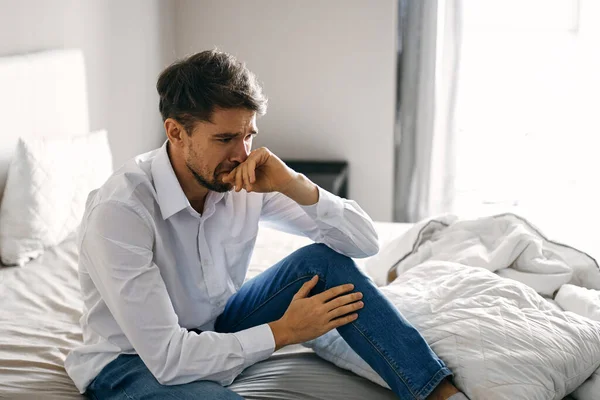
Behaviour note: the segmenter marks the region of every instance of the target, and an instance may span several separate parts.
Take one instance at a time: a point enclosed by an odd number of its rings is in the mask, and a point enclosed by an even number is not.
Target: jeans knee
[[[321,273],[326,274],[330,265],[337,269],[358,269],[353,259],[337,252],[326,245],[318,243],[306,246],[296,251],[295,255],[310,272]]]

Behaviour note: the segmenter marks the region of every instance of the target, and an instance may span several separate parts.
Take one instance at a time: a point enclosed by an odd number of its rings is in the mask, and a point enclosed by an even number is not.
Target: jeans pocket
[[[135,364],[141,364],[143,367],[143,363],[138,355],[132,354],[121,354],[114,360],[107,364],[90,384],[88,388],[93,390],[106,389],[114,390],[127,374],[133,373],[136,368]]]

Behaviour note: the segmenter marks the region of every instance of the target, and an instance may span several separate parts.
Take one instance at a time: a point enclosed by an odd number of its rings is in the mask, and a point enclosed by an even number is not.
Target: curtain
[[[452,207],[454,167],[454,122],[453,118],[458,76],[461,24],[461,0],[400,0],[399,9],[398,105],[395,132],[395,159],[394,220],[400,222],[415,222],[428,216],[450,211]]]

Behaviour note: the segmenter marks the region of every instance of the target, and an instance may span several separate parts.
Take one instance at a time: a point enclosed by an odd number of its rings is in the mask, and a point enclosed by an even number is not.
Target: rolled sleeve
[[[301,206],[308,215],[315,220],[319,220],[326,223],[333,224],[343,218],[345,203],[340,197],[336,196],[318,186],[319,200],[315,204],[308,206]]]

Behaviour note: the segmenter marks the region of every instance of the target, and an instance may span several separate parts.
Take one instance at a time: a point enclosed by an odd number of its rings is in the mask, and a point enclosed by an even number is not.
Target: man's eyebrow
[[[222,133],[218,133],[213,135],[213,137],[226,138],[234,138],[238,136],[243,135],[239,132],[235,133],[228,132],[224,132]],[[255,135],[258,134],[258,130],[251,130],[250,133]]]

